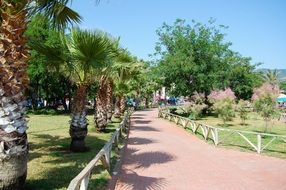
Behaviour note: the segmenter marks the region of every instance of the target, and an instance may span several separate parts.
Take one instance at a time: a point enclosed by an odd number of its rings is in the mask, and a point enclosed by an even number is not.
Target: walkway
[[[130,132],[128,144],[123,160],[123,164],[119,174],[115,189],[118,190],[125,190],[132,189],[139,190],[152,189],[157,190],[161,189],[178,190],[263,190],[286,190],[286,160],[279,159],[258,155],[254,153],[248,153],[218,148],[208,144],[171,123],[163,119],[157,118],[157,109],[147,111],[139,111],[134,113],[132,117],[132,128]]]

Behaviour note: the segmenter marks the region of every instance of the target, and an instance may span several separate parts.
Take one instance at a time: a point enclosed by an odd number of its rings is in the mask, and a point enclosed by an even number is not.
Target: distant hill
[[[286,80],[286,69],[277,69],[278,73],[278,79],[281,80]],[[265,73],[268,72],[266,71],[270,69],[265,69],[263,68],[261,69],[256,70],[258,71],[262,71],[261,72]]]

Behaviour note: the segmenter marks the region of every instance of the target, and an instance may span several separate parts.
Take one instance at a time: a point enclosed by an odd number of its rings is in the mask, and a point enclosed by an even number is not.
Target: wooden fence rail
[[[118,148],[120,138],[124,137],[123,136],[123,130],[125,130],[129,128],[130,122],[130,117],[131,113],[132,112],[128,111],[121,123],[120,122],[119,126],[113,134],[111,138],[98,153],[86,166],[70,183],[68,187],[68,190],[87,190],[89,181],[90,177],[91,179],[92,172],[95,166],[101,161],[105,169],[110,173],[111,165],[110,167],[111,152],[113,147]]]
[[[278,135],[266,133],[263,133],[247,131],[228,129],[227,129],[216,127],[211,126],[197,122],[188,118],[187,118],[170,113],[168,109],[164,108],[159,108],[159,112],[158,116],[168,120],[171,121],[175,122],[177,125],[181,126],[185,129],[189,129],[190,130],[195,134],[197,133],[199,129],[202,131],[202,134],[205,140],[211,140],[214,144],[216,147],[228,138],[234,135],[238,135],[254,149],[259,154],[264,150],[274,141],[279,139],[286,143],[286,136],[284,135]],[[220,139],[220,137],[219,133],[225,131],[230,133],[222,139]],[[256,142],[252,142],[246,135],[255,135],[256,137]],[[263,146],[262,137],[269,137],[270,141],[264,145]]]

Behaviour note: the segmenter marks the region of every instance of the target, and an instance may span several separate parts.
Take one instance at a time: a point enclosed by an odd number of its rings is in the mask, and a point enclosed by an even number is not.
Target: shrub
[[[273,117],[279,113],[279,111],[276,107],[276,98],[278,97],[279,93],[279,89],[277,86],[269,84],[270,83],[264,83],[261,87],[254,89],[254,93],[252,97],[252,99],[254,103],[254,107],[257,113],[264,119],[265,123],[265,132],[267,131],[268,127],[268,123],[270,122]]]
[[[243,125],[244,125],[246,120],[248,119],[248,115],[250,111],[249,107],[250,103],[249,101],[241,100],[240,100],[237,105],[237,111],[241,120]]]
[[[216,90],[212,91],[210,95],[208,97],[209,101],[214,105],[212,107],[214,111],[218,116],[220,118],[223,120],[223,121],[225,125],[226,121],[231,121],[234,116],[235,118],[235,109],[234,102],[236,97],[235,96],[233,91],[229,88],[228,88],[224,90]]]
[[[205,103],[205,95],[206,94],[202,93],[195,92],[191,97],[191,101],[190,108],[191,114],[189,116],[190,118],[195,120],[201,117],[202,115],[202,111],[207,108],[207,105]]]

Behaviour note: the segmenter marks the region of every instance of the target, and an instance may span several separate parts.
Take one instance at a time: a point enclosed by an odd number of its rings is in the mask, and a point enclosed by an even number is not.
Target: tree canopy
[[[255,71],[255,67],[250,64],[251,59],[242,56],[238,53],[230,49],[231,43],[226,41],[223,31],[228,28],[221,25],[217,26],[213,20],[210,20],[208,24],[203,24],[193,21],[191,25],[186,23],[185,20],[177,19],[173,25],[169,25],[165,23],[157,31],[159,38],[155,48],[155,52],[153,56],[156,58],[155,63],[159,75],[161,79],[162,85],[167,86],[172,95],[179,96],[190,96],[195,92],[204,93],[208,95],[212,89],[222,89],[231,86],[237,97],[247,99],[251,97],[253,87],[257,85],[258,75]],[[239,81],[247,81],[245,84]]]

